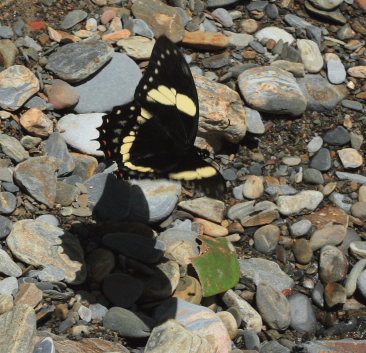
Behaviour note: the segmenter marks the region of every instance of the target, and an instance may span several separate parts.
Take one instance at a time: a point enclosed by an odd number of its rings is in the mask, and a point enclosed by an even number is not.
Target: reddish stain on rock
[[[47,25],[48,24],[44,21],[36,21],[32,22],[28,24],[31,28],[34,31],[38,31],[44,29]]]

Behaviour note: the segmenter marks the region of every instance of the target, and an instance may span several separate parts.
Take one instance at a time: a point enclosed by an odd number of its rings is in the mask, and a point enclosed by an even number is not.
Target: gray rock
[[[265,10],[267,16],[271,19],[276,19],[279,15],[279,11],[277,6],[273,3],[269,3],[266,7]]]
[[[260,0],[249,3],[246,7],[246,9],[249,11],[256,11],[263,12],[267,6],[268,6],[269,2],[264,0]]]
[[[91,311],[91,318],[92,320],[97,319],[99,320],[104,318],[108,311],[108,310],[104,305],[97,303],[96,304],[92,304],[88,307]]]
[[[333,11],[327,11],[321,10],[311,5],[311,3],[307,1],[305,1],[305,7],[309,12],[310,13],[320,17],[328,21],[343,25],[347,22],[347,20],[340,10],[341,9],[337,9]]]
[[[207,0],[207,7],[210,8],[222,7],[233,4],[239,1],[240,0]]]
[[[318,151],[322,147],[323,143],[323,139],[319,136],[316,136],[311,139],[312,140],[308,143],[307,148],[309,153],[314,153]]]
[[[12,221],[5,217],[0,215],[0,239],[2,239],[8,236],[10,233],[12,229]]]
[[[291,233],[293,237],[299,237],[308,234],[312,227],[312,223],[308,220],[306,219],[304,219],[302,220],[292,224],[290,227]]]
[[[362,112],[364,107],[361,103],[357,101],[354,101],[346,99],[344,101],[343,99],[341,103],[343,107],[353,110],[357,111]]]
[[[348,297],[352,296],[356,290],[357,286],[357,281],[361,273],[362,273],[366,266],[366,259],[361,259],[355,264],[350,272],[347,277],[345,284],[346,293]],[[360,281],[361,283],[361,287],[364,287],[366,290],[366,283],[364,283],[364,279],[362,277]],[[363,293],[366,293],[364,290]]]
[[[241,49],[247,47],[253,40],[253,36],[249,34],[243,33],[237,33],[226,31],[224,31],[224,34],[228,36],[230,45],[232,45],[239,49]]]
[[[154,33],[151,29],[146,22],[141,19],[133,19],[133,30],[135,34],[135,35],[139,35],[152,39],[154,38]]]
[[[321,171],[327,171],[331,168],[332,164],[331,158],[330,155],[330,151],[326,148],[321,148],[312,158],[309,165],[311,169],[312,168]]]
[[[276,341],[265,341],[267,342],[263,342],[260,348],[260,352],[263,353],[290,353],[290,349],[287,348]]]
[[[38,267],[40,266],[45,267],[49,265],[55,266],[63,270],[65,274],[65,281],[68,283],[80,284],[86,279],[86,268],[83,257],[83,251],[76,236],[61,229],[48,224],[30,219],[26,219],[14,223],[12,231],[6,239],[7,244],[14,256],[25,263]]]
[[[277,203],[279,211],[282,215],[292,215],[297,214],[302,211],[303,213],[304,211],[308,212],[314,211],[323,199],[323,195],[321,192],[313,190],[304,190],[297,194],[292,196],[278,196]]]
[[[213,11],[212,10],[212,15],[217,17],[222,23],[225,27],[229,27],[233,26],[234,23],[232,18],[227,10],[223,8],[218,8]]]
[[[124,308],[128,308],[132,306],[141,296],[143,292],[144,288],[143,283],[135,277],[126,274],[120,273],[111,274],[104,279],[103,286],[103,293],[112,304]]]
[[[54,282],[61,281],[65,279],[65,271],[61,268],[52,265],[48,265],[43,268],[38,274],[38,278],[42,281],[47,282],[45,281]]]
[[[135,62],[125,54],[116,53],[108,64],[94,76],[90,79],[80,84],[74,86],[78,88],[80,95],[80,99],[74,109],[77,113],[106,112],[111,111],[113,107],[125,104],[133,100],[135,90],[141,78],[141,71]]]
[[[46,68],[54,73],[62,79],[71,82],[77,82],[85,79],[93,74],[107,63],[113,57],[114,53],[113,49],[105,42],[100,40],[90,39],[90,40],[74,43],[67,44],[59,48],[57,51],[50,55]]]
[[[343,0],[309,0],[314,6],[322,10],[330,11],[336,8],[337,7],[342,3],[343,3]]]
[[[359,275],[357,279],[357,287],[365,298],[366,296],[366,272],[364,269]]]
[[[329,197],[329,200],[333,202],[337,207],[339,207],[348,213],[352,212],[351,211],[352,204],[353,202],[351,198],[347,195],[342,194],[334,191],[334,193],[333,191]]]
[[[301,333],[313,333],[316,328],[316,319],[315,314],[310,301],[308,297],[303,294],[298,293],[290,296],[288,300],[290,304],[291,318],[290,326],[297,331]]]
[[[42,50],[42,47],[32,38],[28,36],[23,36],[25,37],[18,38],[16,41],[16,42],[17,47],[20,47],[31,48],[38,52]]]
[[[82,21],[86,18],[88,14],[85,11],[81,10],[73,10],[68,13],[62,21],[60,27],[65,30],[70,28]]]
[[[8,254],[7,252],[2,249],[0,249],[0,273],[7,275],[5,276],[20,277],[22,274],[22,270],[12,259]]]
[[[322,112],[334,109],[335,107],[347,94],[344,88],[340,86],[336,86],[331,84],[325,79],[319,75],[309,74],[304,77],[296,79],[299,86],[305,96],[307,100],[307,110],[316,111]]]
[[[290,305],[287,299],[283,293],[279,290],[271,285],[267,283],[260,283],[257,285],[256,300],[256,304],[261,315],[265,322],[273,329],[279,330],[283,330],[287,329],[290,324]]]
[[[249,45],[252,49],[261,54],[265,54],[266,50],[263,46],[262,44],[261,44],[257,41],[254,40],[250,42]]]
[[[5,134],[0,134],[0,146],[2,150],[3,153],[13,160],[18,163],[23,161],[29,157],[29,153],[25,150],[21,144],[16,138],[9,136]]]
[[[56,196],[56,172],[60,166],[59,161],[52,157],[43,156],[41,157],[33,157],[17,165],[14,171],[14,177],[17,183],[23,187],[32,197],[50,207],[53,207]],[[36,174],[37,178],[34,177]]]
[[[8,277],[0,281],[0,295],[10,295],[14,296],[17,293],[18,289],[18,282],[16,278],[17,277]]]
[[[307,103],[306,99],[296,82],[293,75],[281,69],[271,66],[268,67],[263,67],[250,69],[245,71],[239,75],[238,80],[239,88],[249,106],[256,110],[274,114],[285,114],[293,116],[300,116],[305,110]]]
[[[325,307],[324,306],[325,301],[324,300],[324,288],[323,284],[319,281],[315,286],[312,292],[312,300],[321,308]]]
[[[57,132],[51,134],[48,138],[45,146],[45,150],[48,156],[54,157],[61,162],[60,167],[57,174],[59,176],[63,176],[68,174],[72,172],[75,166],[75,163],[73,158],[69,152],[65,141],[61,134]]]
[[[291,73],[296,77],[304,77],[305,75],[304,64],[285,60],[277,60],[273,62],[272,61],[271,66],[275,66],[282,69],[287,71]]]
[[[311,73],[317,73],[323,68],[324,62],[318,46],[314,41],[306,39],[297,39],[297,45],[299,49],[302,61],[304,64],[306,70]]]
[[[318,45],[321,45],[322,41],[322,29],[311,24],[300,17],[297,16],[292,14],[288,14],[284,16],[284,18],[285,22],[291,26],[297,29],[302,29],[306,31],[310,39],[314,40]]]
[[[251,258],[246,260],[240,259],[239,260],[241,275],[244,278],[252,282],[256,285],[260,283],[266,283],[270,284],[276,288],[280,291],[286,289],[293,288],[295,284],[293,280],[285,273],[281,270],[279,266],[275,262],[264,259],[258,258]]]
[[[255,33],[255,37],[260,41],[267,39],[272,39],[276,41],[277,43],[280,39],[281,40],[285,43],[292,44],[295,40],[295,38],[289,33],[283,29],[277,27],[271,26],[262,29]]]
[[[340,146],[344,145],[350,142],[350,134],[343,126],[339,126],[334,129],[329,131],[325,134],[323,138],[325,142],[331,145]]]
[[[108,311],[104,317],[103,321],[103,325],[105,328],[113,330],[119,332],[121,336],[125,337],[134,338],[149,337],[152,329],[154,326],[154,320],[149,318],[144,315],[140,315],[129,310],[123,308],[117,307],[112,307]]]
[[[278,184],[266,184],[265,191],[268,194],[272,196],[277,195],[293,195],[297,193],[299,191],[292,187],[293,186],[282,184],[284,185]]]
[[[320,185],[324,184],[324,179],[320,171],[316,169],[312,168],[306,168],[303,173],[304,181],[307,183],[311,184]]]
[[[56,353],[56,349],[53,341],[51,337],[46,337],[41,341],[37,343],[34,347],[33,353]]]
[[[39,91],[39,82],[37,78],[31,70],[22,65],[14,65],[4,70],[0,74],[0,107],[3,109],[13,111],[19,109],[32,96]]]
[[[0,27],[0,38],[7,39],[11,39],[14,35],[14,33],[11,27],[1,26]]]
[[[336,171],[336,176],[341,180],[345,180],[354,181],[360,184],[365,184],[366,182],[366,176],[345,172]]]
[[[10,214],[15,210],[16,206],[16,198],[12,193],[8,192],[0,192],[0,213],[3,214]]]
[[[54,226],[57,227],[59,226],[59,221],[54,215],[48,214],[44,214],[46,215],[42,215],[36,218],[37,221],[43,222]]]
[[[246,107],[245,108],[247,122],[248,132],[255,134],[263,134],[265,130],[265,129],[261,116],[259,112],[253,109]]]
[[[340,84],[345,82],[346,78],[346,72],[345,68],[343,64],[340,60],[329,60],[327,63],[327,72],[328,80],[333,84]]]

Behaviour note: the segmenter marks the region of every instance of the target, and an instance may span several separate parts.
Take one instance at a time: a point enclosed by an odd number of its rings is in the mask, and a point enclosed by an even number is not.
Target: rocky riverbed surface
[[[268,0],[249,1],[227,0],[84,0],[3,0],[0,6],[0,353],[113,353],[209,353],[366,352],[366,175],[364,142],[366,118],[366,0]],[[103,114],[133,99],[134,91],[148,63],[155,39],[164,33],[181,48],[194,76],[200,103],[200,122],[196,145],[209,150],[228,187],[221,199],[208,198],[202,191],[167,180],[143,180],[123,181],[113,177],[114,165],[107,165],[96,141]],[[235,251],[240,273],[236,286],[207,297],[203,278],[192,270],[192,260],[205,253],[201,245],[204,239],[226,242]],[[209,269],[218,273],[222,264],[218,258]],[[231,272],[222,272],[223,281]]]

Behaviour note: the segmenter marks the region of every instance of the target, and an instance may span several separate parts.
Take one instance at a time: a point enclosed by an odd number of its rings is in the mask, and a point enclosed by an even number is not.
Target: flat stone
[[[0,74],[0,107],[5,110],[14,111],[22,107],[25,102],[32,96],[39,91],[39,82],[36,76],[29,69],[24,66],[20,65],[13,65],[4,70]]]
[[[227,48],[229,44],[229,38],[225,35],[221,33],[216,33],[199,31],[191,32],[186,31],[184,36],[182,40],[182,44],[195,48],[209,50],[218,50]]]
[[[14,177],[18,184],[22,186],[32,197],[50,207],[54,206],[56,195],[56,172],[60,166],[60,162],[53,157],[43,156],[41,157],[33,157],[17,165],[14,171]]]
[[[331,84],[325,79],[319,75],[309,74],[304,77],[296,80],[305,97],[307,101],[307,110],[316,111],[322,112],[334,109],[337,104],[347,95],[346,89],[341,86],[336,86]]]
[[[339,225],[330,223],[323,228],[316,230],[312,235],[310,239],[310,243],[311,247],[314,251],[319,249],[326,245],[337,245],[343,242],[346,236],[347,229],[343,225]]]
[[[363,165],[363,159],[360,153],[356,150],[352,148],[346,148],[342,149],[337,151],[337,152],[340,159],[345,169],[346,168],[357,168]]]
[[[314,41],[306,39],[297,39],[297,45],[300,51],[301,58],[306,70],[310,73],[318,73],[322,68],[324,64],[323,59],[318,46]]]
[[[277,202],[278,208],[280,213],[284,215],[293,215],[299,213],[300,211],[304,211],[309,212],[314,211],[319,204],[323,199],[323,194],[318,191],[312,190],[305,190],[293,196],[279,196]]]
[[[310,162],[310,168],[313,168],[320,171],[327,171],[331,168],[332,164],[330,153],[329,149],[325,148],[320,148],[318,152],[313,156]]]
[[[76,236],[52,225],[30,219],[26,219],[14,223],[13,229],[6,240],[8,246],[11,250],[15,257],[26,263],[37,267],[40,266],[44,267],[48,265],[56,266],[64,271],[65,275],[65,282],[70,283],[79,284],[85,281],[86,275],[86,269],[83,257],[83,251]]]
[[[16,57],[18,53],[18,49],[12,41],[8,39],[1,39],[0,42],[0,65],[6,68],[10,67],[10,66],[14,65]]]
[[[34,342],[36,335],[36,316],[34,310],[28,305],[24,304],[14,305],[12,310],[1,315],[0,318],[0,325],[2,333],[1,346],[1,351],[9,353],[14,353],[22,351],[25,352],[33,352]]]
[[[45,91],[49,99],[49,103],[53,104],[55,109],[62,109],[69,108],[75,106],[78,102],[80,98],[80,93],[78,89],[72,86],[66,82],[61,80],[53,80],[52,85],[48,87],[46,85]]]
[[[169,6],[158,0],[152,0],[148,1],[138,0],[133,3],[131,10],[135,18],[145,21],[154,33],[156,38],[160,37],[162,35],[166,35],[169,39],[175,43],[181,41],[184,35],[184,26],[182,17],[174,7]]]
[[[260,41],[267,39],[272,39],[276,41],[277,43],[280,39],[281,40],[286,43],[291,44],[295,41],[295,38],[289,33],[283,29],[277,27],[271,26],[262,29],[255,33],[255,37]]]
[[[330,11],[336,8],[341,4],[343,3],[343,0],[310,0],[311,3],[316,7],[322,10]]]
[[[321,249],[319,267],[320,265],[320,277],[322,281],[326,283],[331,282],[343,281],[346,277],[348,268],[348,261],[346,257],[339,249],[334,246],[326,245]]]
[[[42,137],[46,137],[50,135],[53,131],[53,123],[51,119],[44,113],[39,109],[35,108],[31,108],[23,113],[20,118],[20,123],[25,130],[29,133],[36,136]]]
[[[344,145],[350,142],[350,138],[351,138],[349,133],[343,126],[339,126],[335,128],[335,129],[327,131],[323,138],[325,142],[331,145],[339,146]]]
[[[333,84],[340,84],[345,82],[346,78],[346,72],[345,68],[343,64],[340,60],[329,60],[327,63],[327,73],[329,81]]]
[[[1,133],[0,136],[0,145],[3,153],[11,159],[18,163],[23,161],[28,158],[29,158],[29,154],[17,139],[11,136]]]
[[[308,1],[305,1],[305,8],[312,14],[314,14],[329,21],[331,21],[335,23],[343,25],[347,22],[347,20],[339,9],[337,9],[333,11],[326,11],[318,9],[310,4]]]
[[[307,101],[297,84],[293,76],[284,70],[272,66],[266,67],[254,68],[245,71],[239,75],[238,80],[239,87],[247,103],[254,109],[265,112],[275,114],[287,114],[291,116],[300,116],[305,110]]]
[[[62,79],[69,82],[77,82],[85,79],[93,74],[107,63],[113,57],[114,53],[113,49],[104,42],[100,40],[91,39],[91,40],[75,43],[66,44],[50,55],[46,68],[54,73]]]
[[[75,85],[80,94],[79,100],[74,109],[78,113],[105,112],[111,111],[113,107],[123,105],[133,100],[134,93],[137,85],[141,78],[141,73],[139,68],[134,61],[124,54],[116,53],[111,60],[106,66],[90,79],[80,84]]]
[[[82,21],[86,18],[88,14],[85,11],[81,10],[73,10],[68,13],[62,21],[60,27],[65,30],[70,28]]]
[[[305,75],[304,64],[302,63],[298,63],[285,60],[277,60],[273,62],[272,61],[271,65],[287,71],[291,73],[296,77],[304,77]]]

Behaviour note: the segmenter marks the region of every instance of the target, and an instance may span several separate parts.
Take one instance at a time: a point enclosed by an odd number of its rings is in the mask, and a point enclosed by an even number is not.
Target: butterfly
[[[204,160],[209,153],[194,146],[198,128],[199,110],[198,95],[190,69],[186,61],[177,46],[166,37],[161,35],[157,40],[154,46],[149,63],[144,75],[136,88],[133,101],[125,105],[114,107],[110,113],[103,116],[102,126],[98,127],[100,147],[107,159],[111,159],[117,162],[119,171],[127,178],[166,178],[183,181],[191,181],[217,179],[223,184],[221,175],[216,168]]]

